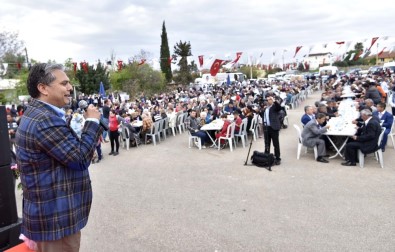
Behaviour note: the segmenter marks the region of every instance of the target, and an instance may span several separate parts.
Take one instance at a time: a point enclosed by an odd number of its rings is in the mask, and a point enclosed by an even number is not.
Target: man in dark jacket
[[[281,128],[281,123],[279,119],[279,113],[281,109],[281,106],[279,102],[275,100],[275,98],[271,96],[267,96],[267,105],[262,112],[261,116],[263,119],[264,128],[265,146],[265,152],[270,153],[270,145],[272,140],[274,148],[275,158],[276,156],[275,164],[278,165],[281,163],[280,153],[279,136],[279,132]]]
[[[346,162],[343,162],[342,165],[347,166],[354,166],[356,165],[358,149],[360,149],[364,154],[371,153],[375,151],[379,148],[378,145],[378,139],[381,132],[381,128],[380,124],[378,120],[372,117],[372,112],[368,109],[363,109],[361,112],[361,117],[364,122],[358,130],[357,134],[352,137],[352,141],[346,144],[345,149],[345,156]]]
[[[374,82],[372,82],[370,83],[365,95],[365,99],[372,99],[375,105],[381,102],[381,96],[379,91],[378,91],[376,86]]]

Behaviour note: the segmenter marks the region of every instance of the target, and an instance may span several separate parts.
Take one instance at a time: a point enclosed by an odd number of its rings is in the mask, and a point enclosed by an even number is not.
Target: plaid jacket
[[[88,168],[97,142],[102,131],[101,127],[95,122],[87,121],[82,131],[81,140],[52,107],[33,98],[22,118],[16,136],[17,163],[21,173],[21,180],[23,192],[23,208],[22,233],[31,240],[38,241],[44,241],[57,240],[77,232],[83,228],[87,222],[92,200],[92,191]]]

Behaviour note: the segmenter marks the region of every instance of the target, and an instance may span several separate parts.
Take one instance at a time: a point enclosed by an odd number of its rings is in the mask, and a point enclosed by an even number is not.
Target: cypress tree
[[[160,64],[161,70],[165,75],[167,82],[171,82],[172,78],[172,76],[171,65],[169,64],[170,50],[169,50],[167,34],[165,25],[165,21],[163,21],[161,38],[160,57]]]

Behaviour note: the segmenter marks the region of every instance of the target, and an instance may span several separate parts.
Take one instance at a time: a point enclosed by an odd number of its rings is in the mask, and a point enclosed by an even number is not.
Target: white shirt
[[[382,81],[384,82],[380,82],[382,83],[380,84],[382,88],[385,93],[388,93],[389,89],[388,90],[388,85],[386,81]]]
[[[265,111],[265,121],[267,126],[270,126],[269,109],[270,111],[271,106],[269,107],[267,107]]]

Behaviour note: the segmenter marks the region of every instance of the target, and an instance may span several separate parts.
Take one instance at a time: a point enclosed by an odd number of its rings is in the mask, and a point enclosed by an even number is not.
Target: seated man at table
[[[358,149],[362,150],[362,153],[366,154],[374,152],[379,148],[377,144],[379,136],[381,132],[381,128],[380,124],[377,120],[372,118],[372,112],[368,109],[363,109],[360,113],[361,117],[364,122],[358,130],[356,135],[352,136],[352,141],[348,142],[345,147],[345,158],[346,162],[343,162],[342,165],[347,166],[354,166],[356,165]]]
[[[209,138],[205,131],[200,130],[201,126],[200,122],[200,118],[198,118],[196,117],[197,113],[196,110],[192,110],[190,114],[185,121],[185,126],[188,131],[189,129],[190,134],[193,136],[198,136],[201,140],[201,145],[202,148],[206,148],[205,144],[209,139]]]
[[[315,118],[314,111],[314,110],[313,106],[309,105],[308,105],[304,107],[305,113],[301,118],[301,121],[303,125],[306,125],[310,120]]]
[[[323,158],[327,156],[326,151],[326,144],[324,140],[322,139],[322,135],[326,132],[329,127],[329,125],[327,125],[323,127],[321,125],[325,122],[326,118],[326,115],[322,113],[318,113],[315,119],[310,120],[304,127],[302,133],[302,142],[304,146],[311,148],[317,147],[318,156],[317,159],[318,162],[328,163],[329,161]]]
[[[336,104],[335,100],[328,100],[327,103],[327,116],[329,116],[329,118],[336,117],[338,116],[337,102]]]
[[[381,142],[380,147],[384,153],[388,137],[388,135],[391,131],[391,129],[393,122],[393,115],[385,110],[386,108],[386,104],[381,102],[377,104],[377,111],[372,113],[374,115],[373,116],[377,117],[380,121],[382,121],[381,127],[382,127],[386,128]]]

